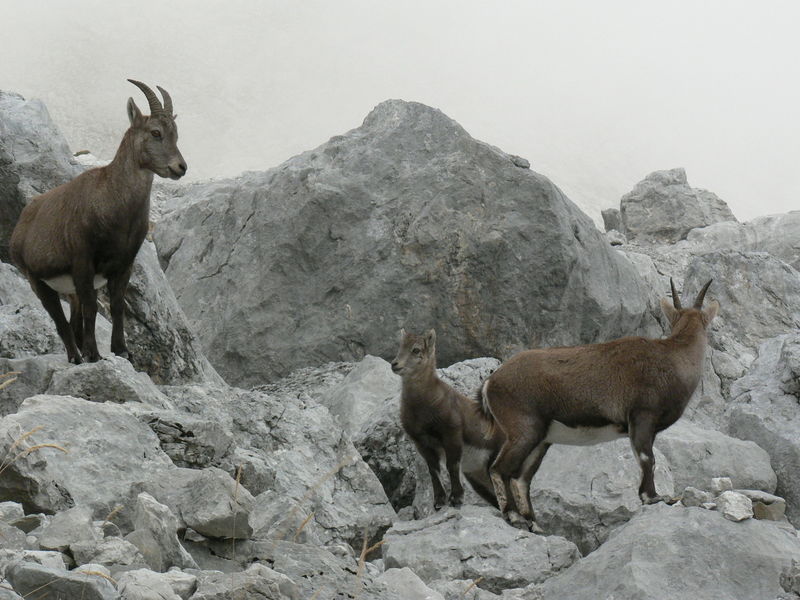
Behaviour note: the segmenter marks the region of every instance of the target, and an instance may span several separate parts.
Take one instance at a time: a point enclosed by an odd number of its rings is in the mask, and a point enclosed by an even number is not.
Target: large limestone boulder
[[[653,172],[635,186],[632,191],[622,197],[620,204],[620,217],[623,233],[631,240],[664,242],[671,243],[685,238],[691,229],[722,221],[732,221],[736,220],[726,203],[710,191],[689,187],[684,168],[678,168],[670,170]]]
[[[355,360],[367,354],[392,357],[401,325],[417,329],[435,326],[442,342],[438,350],[443,365],[474,356],[506,356],[529,346],[588,342],[651,330],[654,324],[646,311],[643,288],[633,269],[612,250],[594,224],[553,183],[497,149],[472,138],[462,127],[439,111],[420,104],[393,100],[380,104],[367,117],[362,126],[267,171],[187,187],[173,211],[165,214],[154,231],[159,254],[175,293],[215,367],[226,380],[241,386],[268,381],[300,367],[332,360]]]
[[[507,524],[496,510],[488,507],[465,506],[458,510],[448,508],[422,520],[396,523],[385,535],[382,551],[386,568],[409,567],[425,582],[443,579],[481,579],[479,586],[495,592],[543,581],[569,566],[580,556],[574,544],[558,536],[541,536],[514,528]]]
[[[779,336],[763,343],[759,348],[758,357],[746,375],[732,385],[731,392],[732,401],[728,413],[728,432],[733,436],[755,442],[768,453],[777,476],[776,494],[787,500],[786,514],[795,525],[800,525],[800,484],[797,475],[800,471],[800,348],[800,334],[792,333]]]
[[[661,504],[644,508],[641,514],[622,527],[600,548],[542,586],[544,600],[594,600],[601,598],[668,600],[687,598],[715,600],[719,598],[742,600],[775,598],[781,591],[779,580],[782,570],[792,564],[792,558],[800,558],[800,539],[793,533],[777,526],[772,522],[750,519],[737,524],[728,520],[719,513],[698,508],[671,507]]]
[[[66,141],[52,121],[45,105],[38,99],[27,100],[19,94],[0,90],[0,260],[9,261],[8,246],[11,233],[22,209],[31,198],[68,181],[81,172],[81,168],[74,162]]]

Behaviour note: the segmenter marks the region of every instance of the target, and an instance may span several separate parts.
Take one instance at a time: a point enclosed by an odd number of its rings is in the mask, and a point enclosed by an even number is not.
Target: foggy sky
[[[125,102],[130,95],[145,109],[144,96],[124,80],[129,77],[169,89],[179,116],[180,146],[193,179],[234,175],[245,170],[266,169],[357,126],[376,104],[391,97],[419,101],[441,109],[477,138],[529,159],[534,170],[548,176],[595,219],[650,171],[684,166],[691,185],[715,191],[741,220],[800,208],[800,40],[796,32],[800,6],[797,2],[644,2],[638,1],[468,2],[345,0],[110,2],[103,0],[33,3],[28,0],[1,0],[4,22],[0,88],[43,99],[74,151],[85,149],[110,159],[127,125]]]

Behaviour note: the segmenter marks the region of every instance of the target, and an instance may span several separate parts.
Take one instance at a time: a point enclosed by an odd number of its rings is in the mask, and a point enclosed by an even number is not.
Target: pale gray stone
[[[182,600],[182,597],[175,592],[164,574],[144,569],[126,571],[117,578],[117,587],[121,600]]]
[[[664,242],[674,242],[685,238],[691,229],[722,221],[735,221],[735,218],[725,202],[710,191],[689,187],[684,169],[678,168],[670,170],[653,172],[635,186],[632,191],[622,197],[620,204],[620,217],[623,227],[621,231],[627,235],[629,239]]]
[[[700,506],[713,501],[714,495],[704,490],[701,490],[691,486],[687,486],[682,494],[681,499],[683,506],[692,507]]]
[[[779,578],[782,571],[791,565],[792,558],[800,557],[800,538],[766,522],[750,519],[737,524],[725,519],[717,512],[659,504],[645,507],[642,512],[618,530],[606,543],[562,573],[542,584],[545,600],[596,600],[600,598],[646,598],[650,600],[674,600],[678,598],[723,598],[760,599],[774,598],[780,591]]]
[[[606,232],[613,231],[611,230],[621,231],[622,225],[620,211],[618,208],[608,208],[602,210],[601,214],[604,224],[604,228]]]
[[[66,571],[69,563],[71,564],[70,559],[62,553],[57,551],[25,550],[16,550],[4,549],[0,551],[0,574],[6,566],[19,560],[36,563],[53,569]]]
[[[197,577],[189,573],[185,573],[175,567],[164,573],[158,576],[168,583],[173,591],[183,600],[189,600],[197,587]]]
[[[127,536],[126,540],[136,546],[151,569],[161,572],[165,571],[174,566],[181,568],[197,568],[197,564],[181,544],[177,536],[178,521],[168,507],[158,502],[150,494],[142,493],[137,496],[134,517],[134,531]]]
[[[382,549],[386,569],[408,567],[426,582],[442,579],[482,579],[480,586],[494,592],[542,581],[572,564],[580,556],[576,546],[563,538],[555,536],[544,537],[514,528],[504,522],[495,509],[465,505],[460,511],[448,508],[420,521],[398,522],[385,534]]]
[[[79,506],[57,513],[37,536],[39,545],[42,550],[54,550],[60,552],[68,552],[73,544],[83,542],[96,543],[101,536],[101,532],[93,526],[92,509],[86,506]]]
[[[669,463],[676,489],[680,490],[688,486],[707,490],[713,476],[725,476],[730,479],[733,488],[753,488],[773,492],[777,483],[777,478],[770,464],[770,459],[767,452],[752,442],[740,440],[710,429],[704,429],[686,420],[680,420],[672,426],[658,434],[655,445],[664,455]]]
[[[116,589],[109,579],[98,574],[75,571],[64,571],[43,566],[36,563],[23,561],[12,564],[6,569],[5,576],[11,583],[15,591],[26,597],[35,592],[37,600],[62,600],[68,598],[87,600],[118,600],[118,595]]]
[[[361,126],[266,172],[245,173],[237,178],[187,186],[182,197],[157,225],[154,236],[171,285],[210,359],[227,381],[244,387],[269,381],[299,368],[332,360],[358,360],[368,352],[388,359],[396,350],[398,329],[435,327],[440,338],[439,359],[444,365],[475,356],[507,356],[532,345],[560,345],[609,339],[628,334],[657,332],[647,309],[641,284],[632,268],[610,247],[592,222],[546,177],[514,165],[507,154],[477,140],[441,112],[418,103],[390,100],[375,107]],[[228,291],[235,286],[238,300],[230,303]]]
[[[100,541],[87,541],[77,542],[70,545],[70,550],[77,564],[93,563],[102,565],[112,570],[117,570],[122,568],[141,567],[147,566],[144,557],[137,547],[125,539],[115,536],[109,536]]]
[[[228,574],[216,571],[202,571],[197,573],[198,587],[191,600],[237,600],[245,598],[257,598],[261,597],[272,600],[300,600],[300,596],[296,585],[287,577],[265,565],[256,563],[243,572]]]
[[[717,509],[726,519],[737,522],[752,518],[753,516],[753,510],[752,501],[745,495],[735,491],[728,490],[721,493],[715,500],[717,505]]]
[[[717,494],[719,494],[725,491],[729,491],[733,489],[733,485],[732,481],[730,477],[713,477],[711,480],[711,490]]]
[[[27,398],[35,395],[44,393],[51,381],[54,374],[57,370],[66,368],[69,364],[64,354],[47,354],[40,356],[11,359],[0,358],[0,374],[15,372],[19,374],[13,375],[14,381],[0,391],[0,417],[17,412],[22,402]],[[6,382],[9,378],[0,379],[0,384]]]
[[[240,539],[249,537],[253,530],[249,523],[249,516],[253,506],[253,497],[246,488],[232,479],[227,473],[215,468],[208,468],[199,472],[198,476],[189,482],[183,490],[180,511],[183,520],[189,527],[207,537]]]
[[[389,568],[376,579],[379,584],[383,584],[386,588],[387,598],[397,598],[398,600],[414,598],[420,600],[446,600],[443,596],[426,585],[412,570],[407,567],[401,568]]]
[[[784,520],[786,509],[786,501],[781,497],[758,490],[737,489],[735,491],[748,497],[752,503],[754,518],[763,520],[780,521]]]
[[[621,246],[627,244],[627,239],[623,233],[613,229],[606,232],[605,236],[608,242],[612,246]]]
[[[4,502],[0,502],[0,522],[10,523],[24,517],[24,511],[22,505],[16,502],[10,501],[6,501]]]
[[[508,595],[512,590],[504,590],[502,596],[493,593],[483,589],[476,585],[474,581],[470,580],[459,580],[445,581],[441,580],[430,583],[430,588],[441,594],[445,600],[498,600],[502,598],[511,598]]]

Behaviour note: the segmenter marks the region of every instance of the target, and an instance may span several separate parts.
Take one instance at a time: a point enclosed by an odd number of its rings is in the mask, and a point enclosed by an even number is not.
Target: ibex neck
[[[402,378],[403,395],[414,394],[419,391],[430,390],[438,380],[434,367],[431,367],[418,373]]]
[[[111,184],[117,191],[122,193],[124,197],[144,197],[149,199],[150,191],[154,175],[152,171],[143,168],[139,165],[138,154],[130,129],[124,135],[122,140],[113,160],[105,167]]]

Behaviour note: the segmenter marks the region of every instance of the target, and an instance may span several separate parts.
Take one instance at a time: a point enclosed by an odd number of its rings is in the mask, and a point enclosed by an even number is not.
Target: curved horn
[[[678,309],[682,309],[680,298],[676,289],[673,281],[670,277],[670,283],[674,308]]]
[[[713,280],[714,279],[710,279],[703,287],[699,293],[694,303],[693,307],[697,309],[701,309],[704,299],[704,297],[709,287]]]
[[[172,100],[168,92],[160,86],[156,86],[163,98],[163,109],[169,116],[173,116],[173,107]]]
[[[145,95],[148,101],[151,115],[165,111],[155,93],[145,84],[136,80],[128,79],[128,81],[138,87]]]

